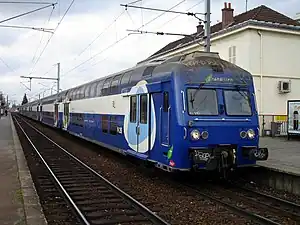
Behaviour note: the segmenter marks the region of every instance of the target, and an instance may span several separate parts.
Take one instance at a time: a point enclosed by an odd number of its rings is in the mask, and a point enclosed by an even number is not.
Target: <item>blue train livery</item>
[[[217,53],[196,52],[172,57],[168,59],[144,64],[139,64],[134,67],[87,83],[21,106],[20,113],[26,116],[98,144],[112,150],[144,160],[149,164],[167,171],[217,171],[222,172],[242,167],[255,165],[257,160],[268,160],[268,148],[259,148],[259,124],[255,93],[252,75],[243,69],[231,63],[220,58]]]

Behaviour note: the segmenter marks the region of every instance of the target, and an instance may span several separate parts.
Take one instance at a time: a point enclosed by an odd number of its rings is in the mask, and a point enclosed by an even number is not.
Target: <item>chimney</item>
[[[234,21],[233,16],[233,11],[234,11],[231,7],[231,3],[228,3],[228,8],[227,6],[227,2],[224,3],[224,8],[222,10],[222,29],[223,29],[228,26],[228,25]]]
[[[200,22],[197,26],[197,34],[201,33],[202,31],[203,33],[204,27]]]

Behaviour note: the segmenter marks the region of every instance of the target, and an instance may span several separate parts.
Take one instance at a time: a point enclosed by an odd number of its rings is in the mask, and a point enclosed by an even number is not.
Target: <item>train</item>
[[[196,51],[159,60],[139,64],[127,69],[60,92],[35,101],[29,102],[19,107],[19,113],[25,116],[76,136],[127,156],[132,156],[151,166],[170,172],[213,171],[220,172],[235,171],[242,167],[256,166],[257,161],[268,159],[268,148],[259,148],[259,122],[253,78],[249,72],[234,64],[221,58],[217,52],[209,52]]]

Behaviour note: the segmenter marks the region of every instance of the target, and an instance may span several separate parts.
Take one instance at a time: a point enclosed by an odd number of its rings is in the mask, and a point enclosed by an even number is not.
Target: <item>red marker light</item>
[[[173,167],[175,166],[175,162],[172,160],[170,160],[169,165]]]

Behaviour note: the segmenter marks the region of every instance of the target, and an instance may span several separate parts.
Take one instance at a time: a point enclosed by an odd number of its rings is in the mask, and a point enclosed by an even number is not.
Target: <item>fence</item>
[[[260,136],[273,136],[271,137],[278,136],[287,136],[287,115],[259,115],[260,131]]]

